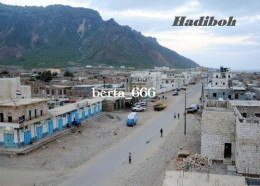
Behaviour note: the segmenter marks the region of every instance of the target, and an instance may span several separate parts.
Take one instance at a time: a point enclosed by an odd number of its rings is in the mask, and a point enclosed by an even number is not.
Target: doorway
[[[231,154],[232,148],[231,147],[231,143],[225,143],[225,145],[224,149],[225,147],[224,152],[224,158],[231,158]]]

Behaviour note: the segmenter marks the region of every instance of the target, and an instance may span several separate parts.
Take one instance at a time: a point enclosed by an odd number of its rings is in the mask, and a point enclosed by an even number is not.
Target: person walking
[[[160,129],[161,137],[163,137],[163,129],[162,128]]]
[[[174,119],[176,119],[176,113],[174,111]]]
[[[180,115],[178,112],[178,120],[180,116]]]
[[[129,160],[129,164],[131,164],[132,156],[130,151],[128,156]]]

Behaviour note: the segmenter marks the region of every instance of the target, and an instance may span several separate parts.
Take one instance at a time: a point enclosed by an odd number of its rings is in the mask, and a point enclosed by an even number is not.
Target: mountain
[[[174,52],[158,44],[155,38],[143,36],[140,32],[135,31],[128,26],[121,26],[112,19],[104,22],[97,11],[91,9],[81,8],[73,8],[68,6],[56,5],[45,7],[29,7],[11,6],[0,3],[0,64],[5,65],[15,65],[29,67],[61,67],[103,64],[117,66],[131,66],[139,68],[150,68],[154,66],[168,66],[176,68],[187,68],[200,66],[197,63]]]

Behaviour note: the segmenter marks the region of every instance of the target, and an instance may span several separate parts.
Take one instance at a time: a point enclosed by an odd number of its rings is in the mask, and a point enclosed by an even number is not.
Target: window
[[[217,81],[216,84],[217,85],[218,85]]]
[[[231,95],[228,95],[228,99],[231,99]]]
[[[218,75],[216,75],[216,78],[218,78]]]
[[[247,118],[247,113],[242,113],[242,117]]]
[[[35,118],[37,118],[37,109],[35,109]]]
[[[217,94],[215,93],[213,93],[213,97],[217,97]]]
[[[41,117],[43,114],[43,110],[40,111]]]
[[[223,97],[225,94],[225,92],[223,92]]]
[[[20,124],[24,122],[25,120],[25,115],[22,116],[18,118],[18,123]]]
[[[256,117],[260,118],[260,113],[255,113],[255,117]]]
[[[238,93],[235,93],[235,99],[238,99]]]
[[[32,119],[31,110],[29,112],[29,120],[31,120]]]
[[[0,122],[4,122],[4,114],[2,113],[0,113]]]
[[[8,116],[8,122],[12,122],[12,116]]]
[[[228,75],[228,79],[229,78],[232,76]]]
[[[225,82],[223,82],[223,85],[225,85]]]

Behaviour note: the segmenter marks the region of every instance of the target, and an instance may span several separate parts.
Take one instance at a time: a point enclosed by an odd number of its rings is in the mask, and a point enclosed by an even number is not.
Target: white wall
[[[17,90],[21,90],[20,79],[21,78],[0,78],[0,98],[8,98],[13,99],[17,98],[16,91]]]

